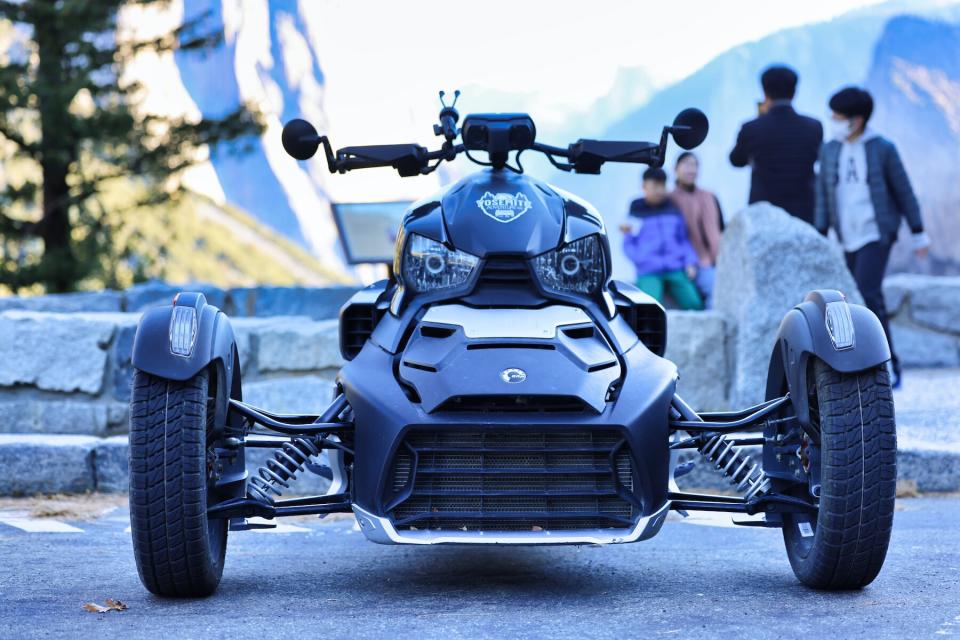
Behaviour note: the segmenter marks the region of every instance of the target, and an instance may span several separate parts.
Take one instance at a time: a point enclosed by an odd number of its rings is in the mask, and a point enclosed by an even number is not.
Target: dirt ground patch
[[[110,510],[127,504],[127,495],[116,493],[91,493],[70,495],[63,494],[43,495],[15,498],[0,498],[0,510],[24,512],[35,518],[52,518],[81,521],[95,520]]]

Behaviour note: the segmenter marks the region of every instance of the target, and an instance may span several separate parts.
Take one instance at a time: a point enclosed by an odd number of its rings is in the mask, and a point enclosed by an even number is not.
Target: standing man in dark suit
[[[762,73],[761,80],[765,98],[758,106],[760,116],[742,125],[736,144],[730,155],[730,161],[736,167],[752,166],[752,175],[749,203],[765,201],[782,208],[792,215],[813,225],[814,205],[814,167],[823,137],[822,125],[818,120],[796,113],[791,104],[798,80],[797,73],[785,66],[771,66]]]

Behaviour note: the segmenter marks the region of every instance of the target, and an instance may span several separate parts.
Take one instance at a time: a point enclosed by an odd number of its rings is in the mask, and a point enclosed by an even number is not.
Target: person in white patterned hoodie
[[[895,145],[866,126],[873,112],[873,99],[867,91],[856,87],[847,87],[832,96],[829,103],[832,114],[829,124],[834,136],[821,148],[816,188],[814,224],[824,236],[833,227],[844,250],[847,264],[867,305],[879,318],[890,343],[894,387],[899,386],[901,370],[891,341],[882,284],[892,245],[895,241],[903,218],[912,232],[913,247],[919,257],[926,257],[930,241],[924,230],[920,208]]]

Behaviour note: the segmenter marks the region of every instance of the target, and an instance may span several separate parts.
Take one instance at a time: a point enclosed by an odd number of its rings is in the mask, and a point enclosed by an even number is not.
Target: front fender
[[[133,344],[132,363],[135,368],[162,378],[184,381],[189,379],[216,361],[220,361],[223,372],[223,381],[231,381],[232,396],[239,398],[238,378],[239,360],[234,334],[227,316],[216,307],[208,304],[202,293],[179,293],[175,299],[173,305],[154,308],[144,313],[138,325]],[[185,355],[174,353],[171,347],[171,321],[175,308],[192,308],[196,319],[195,335],[190,353]]]
[[[865,370],[887,362],[891,357],[890,348],[881,324],[876,315],[864,306],[846,303],[843,294],[834,290],[817,290],[809,293],[803,302],[788,312],[782,320],[768,370],[766,398],[770,399],[783,395],[784,391],[789,391],[799,421],[804,425],[810,425],[807,374],[810,356],[821,359],[834,370],[849,373]],[[837,349],[827,327],[827,304],[836,302],[848,304],[853,330],[853,346]]]

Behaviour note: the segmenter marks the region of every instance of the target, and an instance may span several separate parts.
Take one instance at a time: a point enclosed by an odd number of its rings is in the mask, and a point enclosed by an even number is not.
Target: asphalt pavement
[[[858,592],[830,593],[809,590],[794,580],[778,530],[733,527],[724,514],[670,520],[656,538],[640,543],[602,547],[517,547],[505,548],[380,546],[367,542],[351,520],[290,519],[277,530],[231,533],[223,582],[214,597],[198,600],[164,600],[151,595],[139,584],[133,560],[126,508],[117,506],[86,521],[64,516],[39,518],[6,503],[0,513],[0,638],[362,638],[815,638],[929,638],[960,634],[960,497],[923,497],[898,500],[892,544],[884,569],[873,584]],[[99,614],[83,611],[85,602],[104,604],[107,598],[123,601],[129,609]]]

